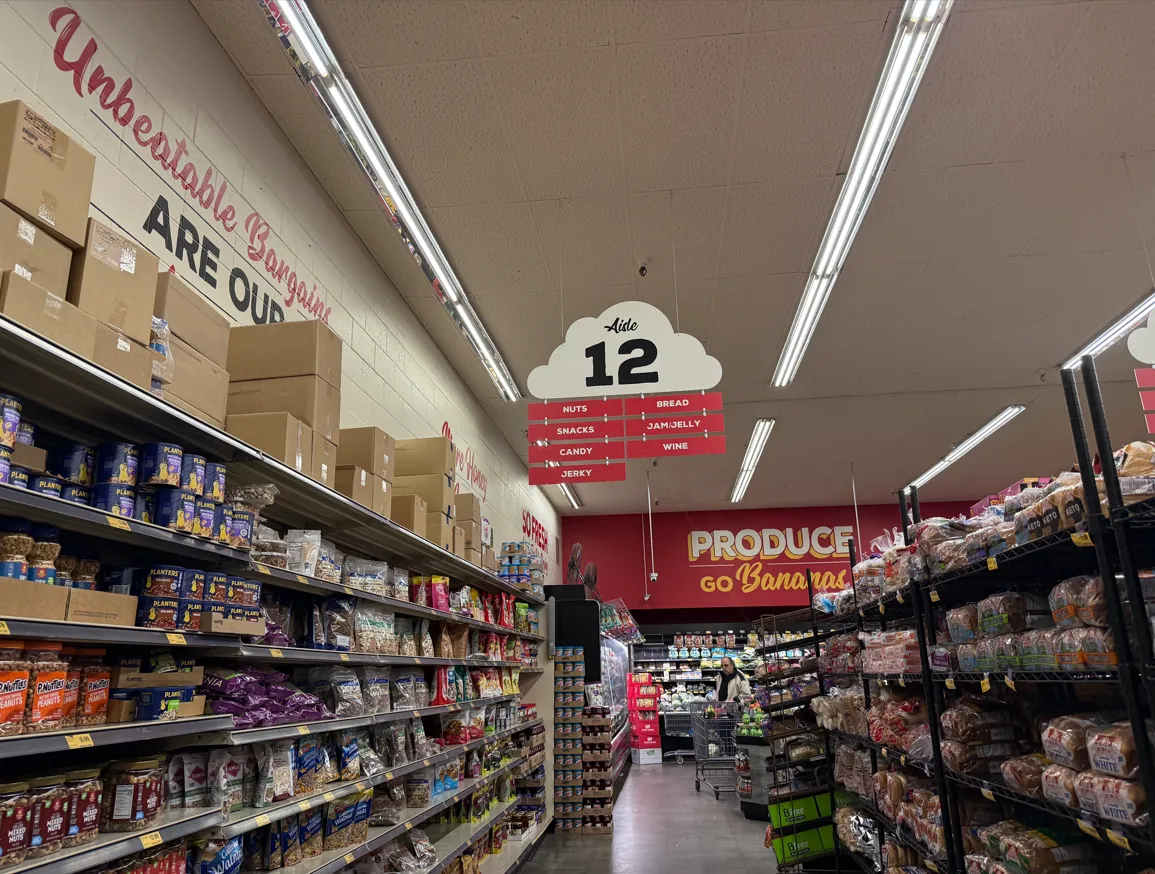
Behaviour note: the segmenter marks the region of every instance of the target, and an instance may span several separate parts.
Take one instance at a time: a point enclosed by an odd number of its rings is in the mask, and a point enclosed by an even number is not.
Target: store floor
[[[614,808],[614,834],[610,837],[571,835],[557,832],[545,838],[532,861],[522,869],[521,874],[667,874],[672,871],[732,874],[773,874],[774,854],[763,846],[766,823],[744,819],[733,794],[725,795],[718,802],[711,791],[695,792],[693,763],[671,764],[631,768]]]

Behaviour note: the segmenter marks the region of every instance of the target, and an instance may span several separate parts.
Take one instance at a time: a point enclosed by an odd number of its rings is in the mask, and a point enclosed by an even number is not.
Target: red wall
[[[648,517],[643,514],[562,517],[563,558],[568,558],[573,542],[583,544],[582,566],[594,562],[598,568],[597,588],[605,600],[621,597],[631,610],[664,610],[694,608],[783,608],[803,606],[807,601],[805,572],[808,567],[818,588],[841,589],[850,581],[850,566],[846,540],[854,535],[854,510],[851,506],[779,509],[660,513],[652,515],[654,564],[660,578],[649,586],[650,601],[644,600],[645,585],[651,566]],[[900,522],[897,505],[859,506],[859,523],[866,543]],[[923,504],[922,516],[966,514],[966,503]]]

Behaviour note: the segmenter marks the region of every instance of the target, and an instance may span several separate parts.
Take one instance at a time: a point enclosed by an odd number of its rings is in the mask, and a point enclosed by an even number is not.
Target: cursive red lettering
[[[147,136],[152,130],[152,120],[148,115],[142,114],[137,119],[133,126],[133,135],[139,145],[143,148],[148,148],[148,143]]]
[[[204,209],[210,209],[212,205],[213,197],[215,193],[214,187],[211,183],[213,172],[213,167],[208,167],[194,196]]]
[[[153,158],[165,166],[169,155],[169,142],[167,137],[163,131],[159,131],[155,135],[149,142],[150,151]]]
[[[133,100],[128,96],[133,84],[131,77],[125,79],[114,99],[111,96],[116,87],[115,80],[110,76],[106,75],[103,66],[98,64],[89,80],[88,89],[90,94],[100,90],[98,100],[103,109],[110,110],[115,121],[123,127],[130,123],[135,113],[135,106]]]
[[[185,166],[180,175],[182,185],[189,193],[193,193],[197,186],[198,182],[195,165],[190,161]]]
[[[73,61],[69,61],[64,57],[71,39],[79,27],[80,15],[68,7],[59,7],[50,13],[49,22],[54,32],[62,20],[69,19],[63,28],[59,31],[54,49],[54,61],[57,68],[64,72],[72,71],[74,88],[78,96],[83,96],[82,86],[84,73],[97,48],[95,40],[90,38],[78,57]]]
[[[187,152],[187,144],[184,139],[180,139],[176,144],[176,149],[171,160],[167,165],[167,169],[172,173],[174,180],[179,180],[179,176],[176,169],[180,160]]]

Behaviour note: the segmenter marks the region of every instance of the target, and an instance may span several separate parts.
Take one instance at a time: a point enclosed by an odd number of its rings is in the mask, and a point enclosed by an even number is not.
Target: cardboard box
[[[227,368],[231,324],[227,317],[204,296],[189,286],[173,272],[161,272],[157,278],[153,314],[167,321],[170,332],[194,350],[222,369]]]
[[[476,566],[481,567],[482,565],[482,558],[480,550],[467,547],[464,552],[464,556],[468,561]]]
[[[147,391],[151,388],[152,354],[149,348],[103,323],[95,323],[95,342],[91,361]]]
[[[465,533],[464,529],[457,525],[453,525],[453,553],[459,557],[465,558]]]
[[[389,482],[393,482],[396,457],[396,440],[380,429],[373,427],[340,429],[340,442],[338,454],[338,464],[345,466],[359,466]]]
[[[227,410],[229,416],[236,414],[275,412],[288,412],[333,443],[339,445],[340,392],[319,376],[302,376],[239,381],[230,370]]]
[[[335,488],[335,480],[336,468],[339,462],[337,446],[317,432],[313,432],[312,443],[312,454],[310,471],[310,476],[317,481],[331,488]]]
[[[194,695],[193,700],[186,702],[179,702],[177,710],[177,719],[190,718],[203,716],[206,704],[206,696],[202,695]]]
[[[439,512],[452,518],[454,494],[451,480],[443,474],[434,473],[414,476],[397,476],[393,482],[395,495],[417,494],[421,496],[428,506],[428,512]]]
[[[91,360],[94,353],[97,321],[91,316],[83,312],[59,296],[31,282],[12,271],[5,271],[0,282],[0,313],[78,355]]]
[[[479,530],[477,540],[477,548],[480,548],[480,526],[482,517],[480,497],[470,492],[460,492],[455,495],[454,499],[456,519],[463,522],[473,522],[477,524]]]
[[[165,393],[163,399],[193,416],[222,430],[225,430],[225,422],[209,415],[183,400]]]
[[[376,485],[371,474],[363,468],[352,466],[338,466],[336,470],[336,479],[335,486],[338,491],[364,507],[371,508],[373,504]]]
[[[209,610],[203,610],[200,615],[200,632],[211,633],[261,636],[266,628],[264,621],[260,619],[230,619]]]
[[[248,326],[238,326],[231,329],[227,368],[235,382],[290,377],[318,376],[336,390],[340,391],[342,343],[338,335],[321,321],[311,320]],[[330,440],[339,444],[338,436],[330,436]]]
[[[427,537],[426,519],[428,511],[426,502],[418,495],[397,495],[394,490],[391,505],[390,517],[394,522],[422,537]]]
[[[229,374],[207,357],[177,337],[171,337],[170,346],[173,357],[173,369],[171,382],[165,388],[166,395],[178,397],[215,419],[222,420],[226,418],[229,395]]]
[[[480,550],[482,546],[482,526],[477,522],[461,520],[460,516],[455,520],[455,524],[463,529],[464,533],[464,546],[468,549]]]
[[[111,626],[135,626],[137,608],[137,597],[135,596],[79,589],[71,589],[65,619],[70,621]]]
[[[263,413],[229,415],[226,420],[226,430],[234,436],[307,475],[312,469],[313,431],[291,414],[282,412]]]
[[[0,105],[0,199],[73,248],[83,247],[92,190],[95,160],[93,155],[21,101],[10,101]]]
[[[497,566],[496,561],[496,557],[492,547],[483,544],[481,550],[481,566],[486,569],[495,571]]]
[[[149,672],[141,672],[117,668],[113,668],[111,674],[111,688],[144,688],[167,687],[194,687],[202,684],[204,676],[204,666],[196,666],[191,671]]]
[[[440,473],[453,477],[456,466],[456,452],[451,440],[445,437],[396,440],[395,483],[397,477]]]
[[[0,614],[11,617],[59,621],[65,619],[70,592],[77,591],[60,586],[50,586],[40,582],[31,582],[0,577]]]
[[[46,469],[46,450],[23,443],[18,442],[13,446],[10,463],[12,467],[21,467],[37,473],[44,473]]]
[[[62,298],[66,296],[72,257],[71,250],[46,232],[38,229],[32,222],[0,203],[0,270],[9,270]]]
[[[95,219],[89,219],[85,248],[73,256],[67,297],[68,301],[91,315],[101,322],[120,331],[145,346],[149,344],[156,289],[156,277],[159,260],[146,249]]]
[[[374,498],[371,508],[377,513],[385,517],[390,517],[392,501],[393,491],[391,484],[386,480],[378,476],[374,476]]]
[[[426,530],[425,538],[451,552],[453,551],[453,529],[452,522],[442,512],[427,512],[425,526]]]

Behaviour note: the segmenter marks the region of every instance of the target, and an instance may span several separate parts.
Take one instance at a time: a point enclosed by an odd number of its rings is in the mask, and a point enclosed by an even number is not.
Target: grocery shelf
[[[0,606],[0,636],[8,635],[18,638],[46,639],[69,643],[74,642],[100,643],[109,645],[180,646],[223,649],[229,656],[235,653],[238,637],[198,632],[170,632],[133,626],[102,625],[63,621],[30,619],[3,616]]]
[[[816,694],[796,698],[781,700],[776,702],[772,702],[763,708],[763,712],[779,712],[807,705],[811,701],[820,696]]]
[[[309,811],[313,808],[364,790],[384,780],[384,775],[377,775],[372,778],[367,777],[354,781],[333,782],[316,791],[262,808],[247,807],[230,813],[224,823],[213,830],[213,836],[227,838],[237,836],[297,814]],[[417,767],[425,767],[419,762]]]
[[[905,687],[907,683],[922,683],[922,673],[862,673],[855,675],[862,678],[878,681],[886,684],[892,681],[897,682],[900,686]]]
[[[923,859],[946,865],[947,860],[945,854],[941,855],[934,853],[908,830],[882,814],[872,801],[843,788],[842,792],[849,796],[854,806],[858,808],[875,820],[885,833],[895,841],[920,855]]]
[[[231,729],[233,724],[232,717],[224,714],[198,717],[74,727],[60,731],[0,737],[0,760],[42,754],[170,738]]]
[[[1103,682],[1119,682],[1119,674],[1115,671],[1081,671],[1077,672],[1049,671],[1010,670],[1008,671],[936,673],[932,676],[935,682],[949,683],[954,682],[981,682],[985,680],[990,682],[1007,683],[1027,682],[1042,683]]]
[[[912,767],[922,771],[929,776],[934,776],[934,767],[932,762],[917,759],[901,750],[883,745],[866,737],[838,730],[828,729],[830,734],[848,742],[855,743],[875,749],[881,756],[906,767]]]
[[[877,621],[884,617],[888,619],[908,618],[913,615],[912,593],[911,584],[908,583],[898,589],[884,594],[878,598],[867,603],[859,605],[858,614],[860,618],[869,621]]]
[[[481,865],[481,874],[504,874],[508,871],[515,869],[546,834],[552,819],[552,814],[547,813],[542,820],[520,838],[507,843],[502,854],[486,858]]]
[[[112,515],[101,510],[6,484],[0,484],[0,515],[19,517],[35,523],[49,524],[62,530],[95,537],[153,551],[159,554],[179,555],[185,558],[199,559],[215,566],[227,561],[238,567],[249,560],[249,552],[148,523]]]
[[[140,851],[183,838],[216,825],[222,821],[223,815],[218,808],[162,810],[149,831],[102,833],[89,843],[39,858],[31,859],[5,869],[6,874],[21,874],[34,871],[49,874],[76,874],[94,867],[107,864]]]
[[[1151,852],[1155,847],[1146,828],[1136,828],[1102,818],[1089,812],[1070,808],[1043,799],[1021,794],[1011,789],[999,778],[985,779],[961,773],[947,768],[945,772],[948,780],[975,788],[988,798],[1000,798],[1024,807],[1053,816],[1097,839],[1119,845],[1124,843],[1142,848],[1145,852]],[[1107,832],[1114,832],[1113,837]]]
[[[311,664],[327,664],[346,663],[358,665],[378,665],[394,667],[419,666],[437,666],[460,665],[468,667],[503,667],[520,668],[520,662],[471,659],[451,659],[428,657],[381,655],[358,652],[343,652],[294,647],[274,647],[252,644],[237,644],[219,652],[209,652],[215,656],[279,662],[284,661]]]
[[[450,830],[433,844],[437,852],[438,861],[422,874],[438,874],[464,853],[475,840],[482,835],[508,810],[519,802],[515,793],[508,801],[498,803],[476,822],[464,823]]]
[[[818,644],[833,637],[842,632],[843,628],[831,629],[817,634],[782,642],[760,646],[757,651],[760,654],[769,654],[794,649],[814,648]]]

